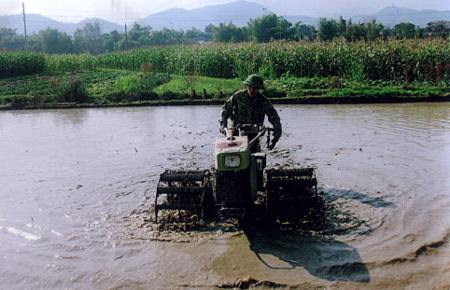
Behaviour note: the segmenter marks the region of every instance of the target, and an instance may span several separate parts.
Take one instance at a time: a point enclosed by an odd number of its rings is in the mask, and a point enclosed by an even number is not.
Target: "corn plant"
[[[46,60],[44,55],[30,52],[6,52],[0,51],[0,78],[4,78],[37,74],[44,73],[46,66]]]
[[[422,39],[396,40],[396,39],[354,42],[347,42],[343,39],[332,42],[274,42],[263,44],[248,43],[236,44],[212,44],[181,46],[152,47],[96,56],[86,55],[55,55],[47,56],[45,66],[48,73],[58,73],[105,68],[137,71],[141,71],[146,64],[155,73],[203,76],[221,78],[244,78],[253,73],[258,73],[269,79],[274,79],[284,75],[295,77],[343,77],[354,80],[433,80],[450,78],[450,41],[434,38],[432,39]]]

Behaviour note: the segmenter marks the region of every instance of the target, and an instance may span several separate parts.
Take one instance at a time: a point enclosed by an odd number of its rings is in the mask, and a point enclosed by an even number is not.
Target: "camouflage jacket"
[[[221,127],[227,127],[228,119],[230,118],[233,126],[240,124],[256,124],[263,125],[265,116],[267,114],[269,122],[273,125],[274,130],[274,138],[277,142],[282,133],[282,127],[279,116],[272,104],[265,96],[260,93],[252,98],[248,94],[247,90],[240,90],[233,94],[225,103],[222,107],[221,116],[219,122]]]

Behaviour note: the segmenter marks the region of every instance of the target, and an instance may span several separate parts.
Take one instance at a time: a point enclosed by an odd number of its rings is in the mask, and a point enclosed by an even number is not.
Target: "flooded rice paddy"
[[[208,169],[214,164],[212,143],[219,136],[217,125],[220,107],[154,107],[0,112],[0,282],[3,289],[212,289],[232,287],[267,289],[278,287],[292,289],[450,289],[450,103],[421,103],[415,104],[357,105],[277,106],[283,125],[283,135],[275,150],[267,155],[270,167],[315,167],[326,215],[322,225],[310,225],[298,232],[257,226],[242,228],[218,222],[206,225],[202,231],[161,231],[152,221],[151,209],[159,175],[165,169]]]

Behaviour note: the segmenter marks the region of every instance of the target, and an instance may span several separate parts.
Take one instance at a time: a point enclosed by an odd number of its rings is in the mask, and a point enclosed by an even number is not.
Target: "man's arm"
[[[276,143],[280,138],[282,134],[282,127],[279,115],[278,114],[274,107],[270,104],[269,110],[268,110],[267,114],[269,122],[272,124],[274,130],[273,139],[272,141]]]
[[[228,119],[231,117],[233,110],[232,101],[233,103],[233,96],[226,101],[222,107],[221,115],[219,121],[219,129],[222,133],[223,128],[226,128],[228,123]]]
[[[279,115],[273,106],[269,101],[267,105],[267,109],[266,114],[268,117],[269,122],[272,124],[274,130],[273,137],[269,146],[268,147],[269,151],[273,149],[280,138],[282,134],[282,127]]]

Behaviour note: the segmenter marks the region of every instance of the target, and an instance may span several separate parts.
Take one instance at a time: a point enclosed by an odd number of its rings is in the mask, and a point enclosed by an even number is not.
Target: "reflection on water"
[[[0,281],[5,288],[49,289],[72,288],[98,288],[159,289],[176,288],[180,285],[215,285],[246,276],[291,285],[306,284],[327,286],[334,282],[343,289],[350,283],[364,282],[365,286],[400,287],[406,285],[423,285],[430,282],[438,288],[446,283],[441,273],[449,270],[446,263],[449,231],[450,145],[450,105],[446,103],[426,104],[278,106],[284,133],[275,150],[268,154],[268,166],[312,166],[316,168],[321,194],[327,207],[325,227],[315,231],[294,234],[248,229],[243,235],[230,238],[218,232],[202,242],[192,243],[159,243],[145,239],[145,227],[140,221],[147,219],[159,174],[165,169],[189,168],[197,170],[213,166],[212,143],[218,135],[217,123],[220,107],[156,107],[0,112],[0,162],[2,166],[0,200]],[[393,266],[396,277],[392,278]]]

